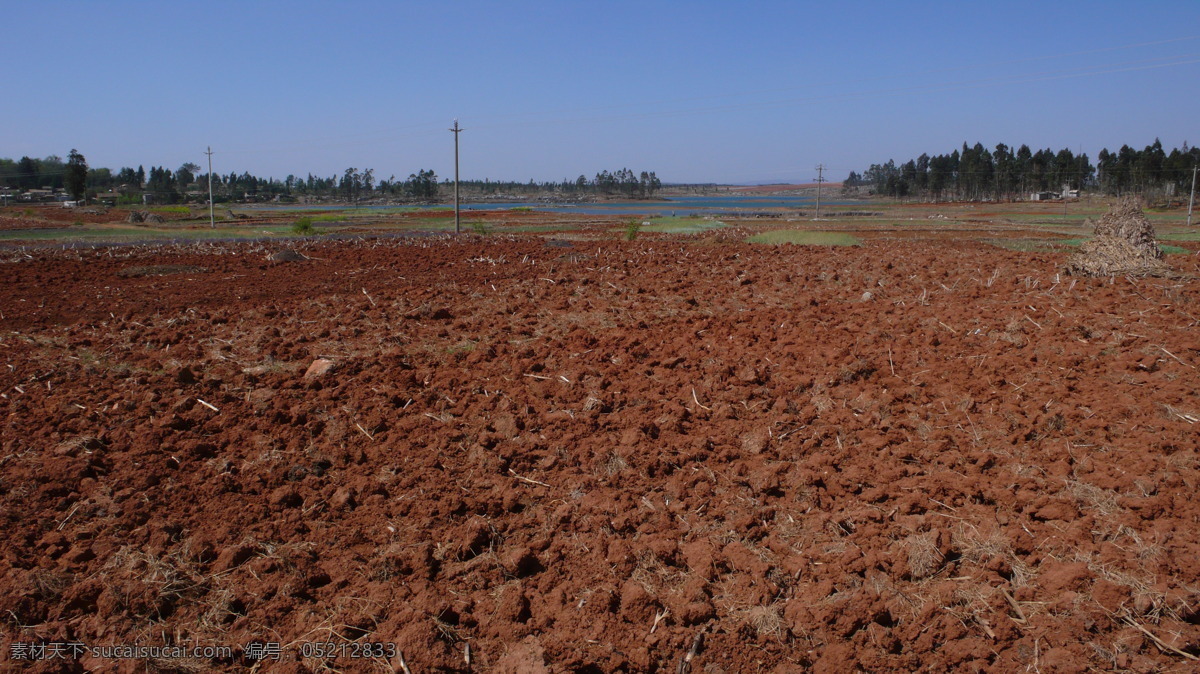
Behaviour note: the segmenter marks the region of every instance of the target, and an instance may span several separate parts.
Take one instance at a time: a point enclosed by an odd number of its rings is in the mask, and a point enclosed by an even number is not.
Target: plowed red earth
[[[0,630],[11,667],[11,642],[230,645],[234,654],[213,660],[40,660],[31,671],[240,671],[255,664],[242,647],[254,641],[281,644],[281,658],[261,663],[264,671],[403,671],[466,671],[676,671],[690,651],[689,671],[1193,671],[1200,648],[1200,512],[1198,283],[1194,280],[1074,279],[1056,274],[1063,255],[1015,253],[973,243],[872,242],[861,248],[758,247],[716,240],[547,243],[541,239],[489,238],[312,243],[303,262],[268,264],[260,244],[7,253],[2,268]],[[398,654],[375,660],[315,657],[306,642],[394,642]],[[1196,256],[1172,256],[1179,271],[1197,274]],[[122,273],[133,266],[183,271],[162,276]],[[304,376],[318,357],[334,363],[325,375]]]

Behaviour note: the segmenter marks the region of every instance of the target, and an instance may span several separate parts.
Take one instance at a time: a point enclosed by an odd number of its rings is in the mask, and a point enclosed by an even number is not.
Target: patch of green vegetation
[[[625,228],[625,239],[628,241],[632,241],[636,240],[642,226],[638,220],[634,219],[627,222]]]
[[[292,230],[293,225],[257,225],[243,228],[215,229],[205,228],[201,229],[173,230],[162,233],[170,238],[191,239],[260,239],[278,236],[288,236],[293,235]]]
[[[264,225],[253,225],[242,227],[220,228],[209,228],[206,222],[203,227],[159,229],[139,229],[140,239],[151,240],[161,239],[180,240],[238,239],[261,239],[279,236],[292,236],[294,224]]]
[[[569,224],[564,223],[562,224],[524,225],[509,227],[503,227],[502,231],[506,233],[536,233],[566,231],[570,231],[577,228]]]
[[[1157,236],[1157,238],[1161,240],[1178,241],[1200,241],[1200,231],[1178,231],[1174,232],[1169,232]]]
[[[421,207],[409,206],[399,206],[383,208],[341,208],[332,206],[327,208],[289,208],[249,207],[238,211],[254,217],[275,216],[302,217],[307,216],[313,218],[314,222],[333,222],[349,220],[361,217],[369,217],[405,214],[429,210]]]
[[[1076,248],[1086,239],[1078,238],[1070,238],[1053,240],[1045,239],[1017,238],[1019,239],[982,239],[985,243],[1009,250],[1020,252],[1052,252],[1067,248]]]
[[[1066,248],[1078,248],[1088,238],[1065,238],[1056,240],[1038,239],[983,239],[986,243],[1009,250],[1021,252],[1051,252],[1060,251]],[[1166,254],[1188,254],[1192,252],[1179,246],[1159,245],[1160,249]]]
[[[309,217],[301,217],[291,226],[291,233],[302,236],[309,236],[314,234],[315,230],[313,226],[313,218]]]
[[[1181,210],[1177,209],[1144,209],[1142,213],[1153,223],[1167,223],[1176,222],[1181,223],[1186,221],[1186,209]]]
[[[641,231],[660,233],[696,233],[726,227],[726,224],[722,221],[696,217],[671,217],[653,217],[646,221],[649,225],[641,224]]]
[[[490,233],[490,227],[485,223],[476,221],[476,222],[467,223],[471,230],[478,235],[486,235]]]
[[[190,215],[191,211],[189,207],[180,205],[174,206],[152,206],[148,209],[150,212],[181,215]]]
[[[379,209],[374,209],[369,212],[373,215],[381,215],[404,214],[426,210],[420,207],[408,206],[398,207],[394,207]]]
[[[527,206],[518,206],[508,209],[513,212],[532,212],[534,208]]]
[[[770,244],[775,245],[788,243],[798,245],[837,246],[852,246],[861,245],[861,241],[852,235],[841,232],[834,232],[780,229],[764,232],[750,237],[745,240],[749,243]]]
[[[336,209],[331,210],[309,209],[248,209],[244,212],[254,217],[271,216],[281,215],[298,218],[308,218],[313,223],[336,222],[342,222],[352,219],[354,214],[363,215],[376,215],[379,211],[368,212]]]
[[[1095,217],[1077,213],[1067,215],[1057,214],[1033,214],[1013,213],[1004,215],[1003,219],[1014,222],[1038,226],[1060,227],[1065,226],[1083,226],[1090,219]],[[969,219],[965,217],[960,219]]]
[[[129,228],[115,228],[99,230],[59,228],[46,228],[44,229],[10,230],[0,231],[0,240],[60,240],[64,239],[75,240],[87,239],[98,240],[146,237],[146,230]]]
[[[188,241],[218,239],[264,239],[279,236],[291,236],[293,225],[284,224],[274,225],[257,225],[240,228],[222,228],[214,229],[207,226],[186,228],[176,227],[167,228],[94,226],[86,224],[78,228],[55,228],[0,231],[0,240],[19,241],[60,241],[85,242],[162,241],[173,240]]]

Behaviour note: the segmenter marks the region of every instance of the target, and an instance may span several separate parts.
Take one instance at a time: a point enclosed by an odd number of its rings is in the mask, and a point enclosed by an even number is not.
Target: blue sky
[[[818,162],[837,180],[872,163],[951,151],[965,142],[1079,149],[1091,155],[1126,143],[1140,148],[1160,137],[1167,148],[1200,142],[1200,3],[1195,0],[1128,2],[823,2],[353,2],[67,2],[0,2],[5,35],[4,105],[0,107],[0,157],[64,155],[77,147],[93,166],[205,164],[204,147],[213,146],[214,170],[270,176],[341,173],[346,167],[374,168],[377,179],[432,167],[442,178],[453,175],[451,120],[460,118],[463,178],[559,180],[608,169],[654,170],[666,182],[781,182],[813,180]]]

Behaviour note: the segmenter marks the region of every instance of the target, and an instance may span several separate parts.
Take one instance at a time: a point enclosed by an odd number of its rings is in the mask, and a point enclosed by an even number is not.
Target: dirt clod
[[[337,365],[335,361],[323,358],[320,358],[313,361],[304,373],[304,378],[309,379],[320,378],[332,372],[336,369]]]
[[[270,254],[267,258],[269,262],[281,263],[302,261],[308,259],[302,254],[292,249],[286,249]]]

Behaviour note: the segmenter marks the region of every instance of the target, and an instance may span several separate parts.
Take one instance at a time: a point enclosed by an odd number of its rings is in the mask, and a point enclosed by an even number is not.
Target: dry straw
[[[1120,200],[1095,226],[1095,237],[1081,245],[1079,252],[1070,256],[1067,261],[1066,272],[1071,275],[1100,277],[1111,276],[1164,276],[1172,272],[1163,259],[1163,254],[1156,241],[1154,228],[1144,214],[1140,203],[1136,198],[1127,197]]]

